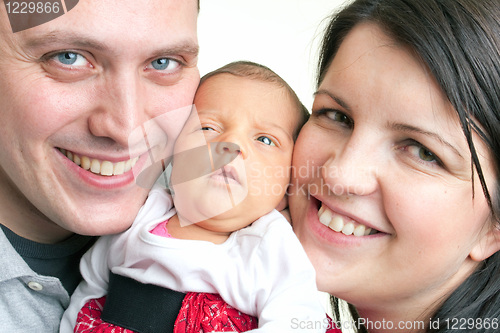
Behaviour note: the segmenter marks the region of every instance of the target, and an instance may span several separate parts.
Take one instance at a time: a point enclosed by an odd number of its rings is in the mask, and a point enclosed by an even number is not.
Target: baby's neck
[[[196,223],[183,223],[182,219],[179,218],[178,214],[175,214],[169,221],[167,225],[168,232],[172,237],[180,239],[196,240],[200,240],[207,241],[217,244],[222,244],[229,238],[230,232],[220,232],[206,229],[202,227],[203,221]]]

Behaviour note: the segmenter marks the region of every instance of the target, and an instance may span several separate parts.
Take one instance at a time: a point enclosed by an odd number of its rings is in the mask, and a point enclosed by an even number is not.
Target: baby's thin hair
[[[295,103],[300,114],[299,121],[297,128],[294,132],[293,138],[295,140],[301,128],[309,118],[310,115],[307,109],[300,100],[293,89],[289,86],[287,82],[272,70],[266,66],[250,61],[235,61],[206,74],[201,78],[199,86],[201,86],[208,78],[221,74],[229,74],[241,77],[258,80],[275,84],[281,88],[284,88]]]

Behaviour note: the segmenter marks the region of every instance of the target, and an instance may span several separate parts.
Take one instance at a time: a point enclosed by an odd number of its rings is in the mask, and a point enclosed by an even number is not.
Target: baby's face
[[[234,76],[230,74],[217,74],[201,84],[194,101],[197,112],[193,112],[176,142],[172,175],[175,203],[178,213],[194,223],[200,222],[208,229],[223,232],[230,232],[246,226],[275,208],[284,197],[289,183],[293,144],[293,134],[299,120],[299,114],[293,101],[285,89],[274,83]]]

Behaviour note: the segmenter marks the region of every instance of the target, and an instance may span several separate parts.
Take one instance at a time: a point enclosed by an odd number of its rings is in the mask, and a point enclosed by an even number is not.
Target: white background
[[[257,62],[269,67],[287,81],[297,94],[306,107],[310,110],[313,99],[312,95],[315,90],[315,81],[318,47],[327,17],[335,10],[344,4],[346,0],[201,0],[198,27],[198,32],[200,47],[199,68],[202,75],[235,60],[247,60]]]

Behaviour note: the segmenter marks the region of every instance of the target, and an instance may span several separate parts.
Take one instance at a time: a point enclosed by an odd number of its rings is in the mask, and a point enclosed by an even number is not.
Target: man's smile
[[[66,157],[80,167],[93,173],[105,176],[121,175],[131,170],[139,159],[139,156],[129,159],[125,161],[120,161],[115,163],[105,160],[100,160],[95,158],[91,158],[83,155],[79,155],[70,151],[58,148]]]

